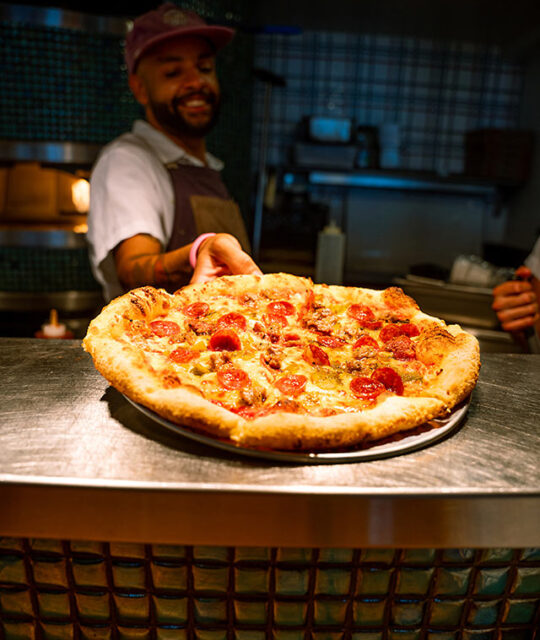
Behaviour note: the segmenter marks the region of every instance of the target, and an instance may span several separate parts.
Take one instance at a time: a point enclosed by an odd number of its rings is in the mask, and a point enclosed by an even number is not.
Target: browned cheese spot
[[[161,378],[164,388],[174,388],[182,386],[182,382],[178,375],[171,372],[164,372]]]
[[[454,349],[456,345],[456,339],[447,331],[441,327],[432,327],[421,334],[416,343],[416,353],[418,360],[427,365],[438,365],[442,360],[446,354]]]
[[[142,300],[139,299],[137,295],[132,295],[130,298],[130,305],[136,309],[143,317],[146,317],[146,310]]]
[[[415,300],[405,294],[401,288],[397,287],[391,287],[383,291],[382,297],[386,305],[393,308],[399,308],[402,312],[418,310],[419,308]]]

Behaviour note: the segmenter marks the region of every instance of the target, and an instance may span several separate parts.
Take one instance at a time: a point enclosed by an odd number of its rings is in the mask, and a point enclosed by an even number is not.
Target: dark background
[[[245,27],[251,28],[263,25],[297,25],[305,29],[357,31],[420,36],[444,39],[461,39],[477,42],[481,41],[508,46],[527,47],[540,39],[540,3],[536,0],[340,0],[334,2],[306,0],[256,0],[250,3],[220,0],[211,4],[233,12],[241,4],[246,14]],[[107,2],[103,1],[91,2],[84,0],[58,0],[54,2],[35,1],[27,2],[23,1],[13,4],[49,7],[55,7],[97,15],[133,17],[156,7],[161,3],[140,0]]]

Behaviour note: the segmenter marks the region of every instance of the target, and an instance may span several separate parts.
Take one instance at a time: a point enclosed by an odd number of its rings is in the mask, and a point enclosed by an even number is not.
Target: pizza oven
[[[103,303],[100,287],[91,273],[86,242],[87,216],[89,204],[89,161],[55,162],[26,159],[19,148],[15,157],[0,167],[0,336],[32,337],[48,319],[53,308],[61,321],[75,337],[82,337],[90,320]],[[39,150],[26,150],[30,156],[40,157]]]

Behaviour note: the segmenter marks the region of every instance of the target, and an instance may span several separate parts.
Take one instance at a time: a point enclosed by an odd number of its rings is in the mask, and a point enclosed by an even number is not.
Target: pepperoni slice
[[[410,337],[414,337],[419,335],[420,331],[418,327],[412,323],[406,323],[402,325],[401,326],[401,330],[403,334]]]
[[[301,342],[301,338],[300,335],[293,333],[287,333],[283,335],[282,339],[285,346],[296,346]]]
[[[217,375],[218,380],[223,387],[229,390],[237,390],[246,387],[250,382],[250,378],[246,372],[233,366],[229,366],[218,370]]]
[[[357,349],[366,346],[374,348],[379,350],[379,346],[376,340],[370,336],[366,335],[362,335],[355,343],[353,346],[353,349]]]
[[[415,345],[409,337],[405,335],[398,335],[397,337],[393,338],[386,343],[386,349],[392,351],[394,358],[398,360],[410,360],[416,357]]]
[[[394,324],[388,324],[383,327],[379,333],[379,339],[385,343],[393,339],[401,334],[400,325]]]
[[[170,321],[161,320],[157,320],[150,323],[150,327],[153,333],[157,336],[161,337],[170,336],[180,332],[181,330],[178,324],[174,322]]]
[[[304,351],[303,356],[305,360],[309,363],[313,365],[330,365],[329,357],[328,356],[323,349],[314,344],[309,344]]]
[[[286,316],[294,314],[295,308],[293,304],[287,301],[282,300],[278,301],[274,301],[269,303],[266,308],[267,313],[271,315],[281,315]]]
[[[268,326],[277,326],[284,327],[288,325],[288,322],[286,316],[282,314],[267,314],[263,316],[264,323]]]
[[[242,406],[237,407],[233,407],[228,410],[246,419],[253,419],[257,417],[261,417],[271,412],[269,408],[264,407]]]
[[[296,396],[303,392],[307,382],[306,376],[302,375],[291,374],[282,377],[277,380],[275,384],[279,391],[285,395]]]
[[[347,311],[348,315],[357,321],[360,326],[369,329],[376,329],[382,327],[382,321],[376,319],[375,315],[371,309],[367,305],[361,304],[352,304]]]
[[[203,316],[207,314],[209,310],[209,305],[204,302],[195,302],[184,307],[183,312],[190,317],[194,318],[198,318]]]
[[[209,340],[209,349],[215,351],[235,351],[241,349],[241,342],[236,332],[230,329],[223,329],[215,332]]]
[[[411,323],[405,323],[401,324],[388,324],[381,330],[379,334],[379,338],[384,342],[388,342],[388,341],[401,335],[405,335],[409,337],[413,337],[419,335],[420,332],[417,326]]]
[[[245,316],[239,313],[235,312],[230,312],[220,317],[217,321],[217,329],[224,329],[230,327],[241,330],[246,330],[247,322]]]
[[[170,354],[169,358],[175,362],[180,363],[186,363],[200,356],[200,352],[199,351],[185,347],[179,347]]]
[[[347,343],[345,341],[334,336],[326,335],[318,335],[317,338],[317,342],[321,345],[330,348],[338,348],[343,346]]]
[[[307,294],[304,304],[300,307],[298,315],[298,320],[301,321],[305,316],[311,312],[314,306],[315,297],[314,293],[311,289]]]
[[[350,383],[350,388],[353,394],[358,398],[370,401],[376,399],[379,395],[385,391],[385,387],[381,382],[365,376],[360,376],[352,379]]]
[[[382,383],[386,389],[398,395],[403,395],[404,387],[403,382],[399,374],[393,369],[389,367],[382,367],[375,370],[371,376],[371,379]]]

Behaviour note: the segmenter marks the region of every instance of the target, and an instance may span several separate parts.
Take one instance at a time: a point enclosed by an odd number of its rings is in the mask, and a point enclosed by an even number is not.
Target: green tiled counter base
[[[540,640],[540,549],[455,549],[451,550],[242,548],[130,544],[0,538],[0,640],[352,640]]]

